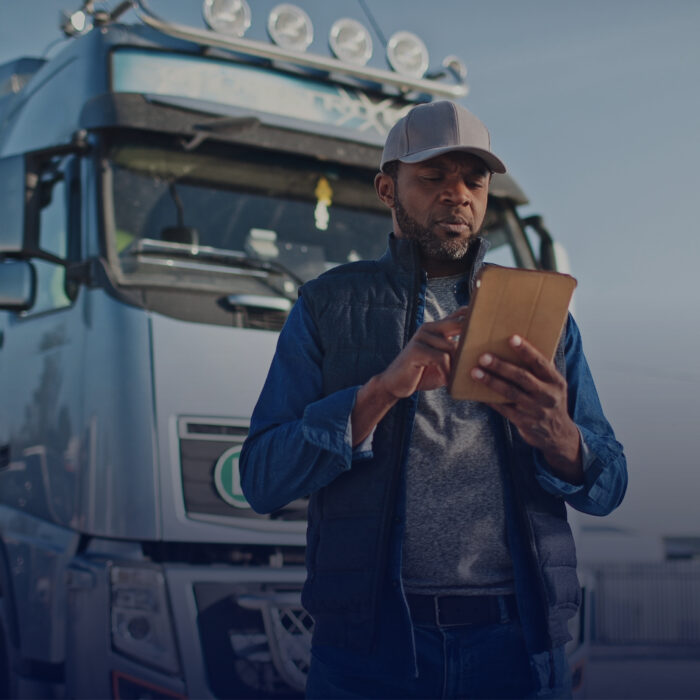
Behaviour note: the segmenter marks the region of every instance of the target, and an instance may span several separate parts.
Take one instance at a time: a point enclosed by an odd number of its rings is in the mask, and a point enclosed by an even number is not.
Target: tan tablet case
[[[450,394],[454,398],[496,403],[505,403],[506,399],[478,381],[473,380],[470,373],[483,353],[488,352],[511,362],[517,363],[517,355],[507,340],[516,333],[525,338],[551,360],[554,355],[567,315],[568,307],[577,282],[573,277],[559,273],[488,265],[480,273],[461,336],[449,385]]]

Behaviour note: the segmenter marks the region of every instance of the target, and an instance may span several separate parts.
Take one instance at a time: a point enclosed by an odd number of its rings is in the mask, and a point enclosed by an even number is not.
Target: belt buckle
[[[441,621],[441,607],[440,603],[443,598],[451,597],[447,594],[437,594],[433,596],[434,612],[435,622],[438,627],[451,627],[462,626],[469,623],[465,623],[458,621]]]

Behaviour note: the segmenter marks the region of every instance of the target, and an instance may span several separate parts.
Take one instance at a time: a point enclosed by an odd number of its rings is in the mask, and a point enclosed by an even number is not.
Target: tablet
[[[478,357],[487,352],[518,365],[519,357],[508,341],[515,333],[526,339],[548,358],[552,360],[567,317],[568,309],[577,282],[572,276],[554,272],[486,265],[479,274],[461,334],[453,365],[448,388],[452,398],[504,404],[508,400],[471,376],[471,370],[478,365]]]

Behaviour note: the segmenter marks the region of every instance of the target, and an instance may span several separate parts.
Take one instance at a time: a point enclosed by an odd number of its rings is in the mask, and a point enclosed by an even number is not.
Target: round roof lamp
[[[204,0],[203,7],[203,14],[206,24],[213,30],[220,33],[238,37],[242,37],[251,25],[251,13],[250,8],[246,0]]]
[[[329,37],[329,44],[336,57],[342,61],[358,66],[364,66],[372,56],[373,49],[371,37],[367,29],[359,22],[350,18],[343,18],[338,20],[332,25]]]
[[[270,38],[280,47],[301,52],[305,51],[313,39],[313,28],[310,18],[302,9],[295,5],[285,3],[276,6],[269,14],[267,27]]]
[[[429,57],[427,48],[422,40],[413,33],[406,31],[399,31],[392,35],[387,45],[387,58],[392,68],[398,73],[415,78],[422,78],[429,65]]]

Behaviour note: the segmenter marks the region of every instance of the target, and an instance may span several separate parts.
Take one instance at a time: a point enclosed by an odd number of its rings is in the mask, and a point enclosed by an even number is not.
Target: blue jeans
[[[325,655],[323,661],[312,655],[306,693],[307,698],[494,698],[525,698],[537,696],[538,684],[532,671],[519,622],[515,621],[500,624],[442,627],[414,626],[418,667],[418,677],[375,678],[343,673],[332,667]]]

